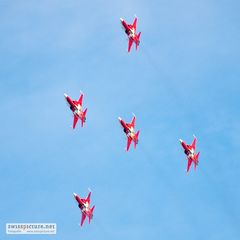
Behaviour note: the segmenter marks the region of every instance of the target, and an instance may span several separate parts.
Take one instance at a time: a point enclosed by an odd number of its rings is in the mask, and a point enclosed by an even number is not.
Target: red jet
[[[73,193],[75,198],[78,203],[78,207],[80,208],[82,212],[81,225],[82,226],[85,220],[86,216],[88,216],[89,222],[90,225],[90,222],[93,217],[93,212],[95,207],[94,205],[91,209],[90,206],[90,199],[91,193],[90,191],[86,199],[83,199],[79,197],[76,193]]]
[[[132,45],[133,42],[135,42],[136,46],[136,51],[138,47],[138,46],[140,43],[140,37],[141,33],[140,31],[137,35],[136,32],[137,18],[135,17],[132,26],[131,24],[127,24],[121,17],[120,20],[121,22],[126,34],[127,34],[129,39],[128,48],[128,52],[130,52]]]
[[[78,101],[74,100],[73,100],[66,94],[64,94],[66,100],[69,106],[72,111],[74,116],[73,125],[73,129],[74,129],[78,121],[78,119],[81,119],[81,125],[83,128],[84,123],[86,120],[87,107],[83,112],[82,108],[83,110],[82,106],[83,94],[81,94]]]
[[[192,162],[194,162],[194,168],[196,171],[196,167],[198,164],[198,158],[200,153],[199,151],[196,155],[195,153],[195,149],[196,141],[197,140],[195,136],[194,137],[193,141],[191,145],[187,145],[181,138],[180,141],[180,142],[184,150],[184,152],[186,155],[188,160],[187,171],[188,172],[191,166]]]
[[[125,133],[127,137],[127,148],[126,150],[128,151],[132,141],[134,141],[134,147],[136,150],[136,146],[138,143],[138,136],[140,131],[139,130],[136,134],[134,130],[135,124],[136,116],[134,116],[131,123],[125,123],[120,117],[118,118],[120,123],[123,128],[123,130]]]

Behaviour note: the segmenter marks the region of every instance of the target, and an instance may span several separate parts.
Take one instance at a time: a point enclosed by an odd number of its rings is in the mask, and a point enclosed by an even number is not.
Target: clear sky
[[[236,0],[196,0],[88,1],[48,1],[15,1],[1,0],[0,5],[0,105],[1,112],[0,137],[1,148],[0,189],[1,200],[0,219],[1,228],[0,239],[56,239],[141,240],[145,239],[192,240],[240,240],[240,153],[240,113],[239,108],[240,78],[240,2]],[[5,224],[11,222],[57,222],[57,235],[11,236],[5,234]],[[83,106],[88,107],[87,120],[83,130],[78,124],[75,130],[71,129],[72,115],[64,100],[64,92],[77,100],[81,89],[84,93]],[[96,204],[93,220],[89,226],[86,221],[83,228],[79,228],[81,214],[73,197],[73,191],[83,197],[87,196],[89,186],[92,191],[92,204]],[[194,133],[198,137],[197,148],[200,152],[198,171],[191,169],[189,175],[185,173],[187,162],[179,142],[179,137],[190,143]],[[126,153],[126,138],[118,121],[119,116],[130,122],[133,111],[137,117],[136,130],[140,129],[139,142],[136,151],[132,148]],[[120,17],[131,23],[135,13],[138,17],[137,30],[142,32],[138,53],[133,45],[131,53],[127,54],[127,40],[120,24]]]

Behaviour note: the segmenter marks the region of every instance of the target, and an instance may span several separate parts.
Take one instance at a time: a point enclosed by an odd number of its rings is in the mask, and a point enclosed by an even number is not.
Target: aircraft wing
[[[85,220],[86,216],[86,215],[82,213],[81,223],[81,227],[82,226]]]
[[[136,16],[133,23],[133,26],[136,32],[137,19]]]
[[[75,127],[78,121],[78,117],[74,115],[73,124],[73,129],[75,129]]]
[[[195,151],[196,141],[197,139],[196,138],[195,136],[191,145],[191,146]]]
[[[128,151],[132,141],[132,138],[130,137],[128,137],[127,144],[127,151]]]
[[[131,124],[132,127],[135,128],[135,125],[136,117],[135,115],[132,119]]]
[[[192,163],[192,159],[190,158],[188,158],[187,172],[188,172],[190,168]]]
[[[181,140],[181,144],[184,149],[185,150],[189,150],[188,144],[187,146],[185,142]]]
[[[82,107],[83,94],[81,94],[79,98],[78,102]]]
[[[132,45],[133,41],[130,37],[129,39],[128,48],[128,52],[130,52]]]
[[[89,193],[86,200],[89,204],[90,206],[90,202],[91,192],[89,192]]]

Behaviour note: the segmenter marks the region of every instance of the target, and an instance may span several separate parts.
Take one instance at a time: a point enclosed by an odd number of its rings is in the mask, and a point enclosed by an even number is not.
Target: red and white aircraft
[[[136,33],[137,17],[135,17],[133,23],[134,24],[127,24],[124,19],[120,18],[120,20],[125,31],[125,32],[128,36],[129,41],[128,46],[128,52],[130,52],[133,42],[135,42],[136,46],[136,51],[138,47],[138,46],[140,43],[140,38],[141,32],[137,33],[139,34]]]
[[[94,205],[91,209],[90,206],[90,199],[91,193],[90,191],[86,199],[83,199],[79,197],[76,193],[73,193],[75,198],[78,203],[78,206],[81,210],[82,214],[81,223],[80,225],[82,226],[84,222],[86,217],[88,217],[89,221],[89,225],[90,223],[90,222],[93,217],[93,212],[95,207]]]
[[[87,107],[83,112],[82,104],[83,96],[82,92],[78,100],[73,100],[66,94],[64,94],[66,100],[70,108],[73,113],[74,117],[73,122],[73,129],[74,129],[78,121],[78,119],[81,119],[81,125],[83,128],[84,123],[86,120]]]
[[[123,130],[125,133],[127,137],[127,146],[126,151],[128,151],[132,141],[134,141],[134,147],[136,150],[136,146],[138,143],[138,136],[140,131],[136,131],[138,132],[136,134],[134,130],[135,126],[136,116],[134,116],[131,122],[132,123],[124,123],[126,122],[119,117],[119,119],[118,117],[120,123],[123,128]]]
[[[188,172],[191,166],[192,162],[194,162],[194,168],[196,171],[196,167],[198,164],[198,158],[200,153],[199,151],[196,155],[195,153],[196,145],[196,140],[197,140],[195,136],[194,137],[193,141],[191,145],[188,145],[181,139],[180,138],[180,142],[184,150],[185,155],[186,154],[188,162],[187,168],[187,172]]]

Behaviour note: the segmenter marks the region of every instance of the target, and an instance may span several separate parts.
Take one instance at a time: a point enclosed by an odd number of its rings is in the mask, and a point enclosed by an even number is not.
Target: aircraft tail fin
[[[195,163],[194,166],[196,171],[196,165],[197,167],[199,160],[198,162],[198,158],[200,154],[200,152],[198,152],[195,156]]]
[[[87,108],[86,108],[83,113],[82,117],[81,121],[82,119],[82,123],[81,125],[83,128],[84,122],[85,124],[86,118]]]
[[[140,43],[140,39],[141,33],[140,31],[137,35],[136,40],[136,50],[137,50]]]
[[[91,210],[92,215],[95,207],[95,204],[91,209]]]
[[[140,131],[140,130],[136,133],[135,137],[134,146],[136,150],[136,146],[138,143],[138,138]]]
[[[89,218],[89,225],[90,223],[90,222],[93,217],[93,213],[95,206],[95,205],[91,208],[90,212],[92,213],[90,214],[88,220]]]

